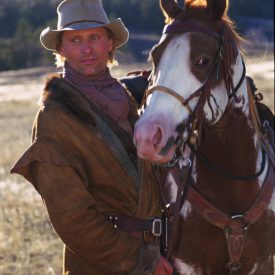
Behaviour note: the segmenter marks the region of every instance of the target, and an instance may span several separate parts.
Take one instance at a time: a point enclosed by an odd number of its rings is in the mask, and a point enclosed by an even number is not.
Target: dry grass
[[[0,179],[0,251],[0,274],[5,275],[20,274],[24,275],[33,274],[61,274],[62,245],[50,225],[43,207],[40,198],[32,186],[17,175],[9,175],[9,171],[13,163],[30,144],[30,138],[32,121],[36,111],[37,107],[36,103],[32,101],[8,101],[4,102],[0,102],[0,108],[1,112],[0,119],[1,140]]]
[[[0,274],[4,275],[23,274],[21,275],[61,274],[62,244],[50,225],[44,208],[38,195],[34,189],[27,181],[16,175],[9,175],[9,171],[14,162],[26,148],[30,145],[31,127],[33,118],[36,112],[37,106],[38,95],[43,86],[41,83],[44,78],[46,73],[53,68],[45,68],[41,69],[23,70],[16,72],[8,72],[0,73],[0,142],[1,146],[0,153],[0,249]],[[247,69],[249,74],[254,77],[257,86],[260,91],[264,91],[265,95],[265,101],[274,111],[274,62],[272,67],[263,67],[264,73],[260,73],[254,70],[264,62],[269,61],[271,57],[264,57],[263,61],[261,56],[252,58],[247,60]],[[147,64],[134,64],[131,66],[114,67],[113,71],[113,75],[118,77],[138,68],[148,68]]]

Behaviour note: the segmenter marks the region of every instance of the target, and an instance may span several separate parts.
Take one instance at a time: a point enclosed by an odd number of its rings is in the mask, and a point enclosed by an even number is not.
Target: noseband
[[[163,92],[168,94],[174,97],[185,107],[186,107],[190,115],[193,112],[190,106],[189,105],[189,97],[187,100],[183,99],[185,98],[173,90],[167,87],[158,85],[157,86],[153,86],[149,88],[146,94],[147,97],[155,91],[155,90]]]

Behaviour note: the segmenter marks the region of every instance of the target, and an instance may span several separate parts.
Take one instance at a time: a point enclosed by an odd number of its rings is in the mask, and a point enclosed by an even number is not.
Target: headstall
[[[210,79],[215,72],[218,80],[220,72],[221,64],[224,55],[224,27],[222,26],[220,33],[215,32],[205,25],[197,23],[181,22],[176,21],[171,24],[165,26],[162,34],[193,33],[202,33],[211,36],[219,42],[219,46],[218,50],[216,54],[216,59],[213,65],[205,79],[200,87],[195,91],[187,98],[185,98],[177,92],[165,86],[159,85],[154,86],[150,86],[147,91],[145,97],[143,101],[145,104],[149,95],[156,91],[165,93],[177,99],[188,112],[190,114],[190,118],[188,123],[192,129],[192,125],[196,119],[197,113],[203,110],[198,110],[198,104],[202,108],[205,103],[207,99],[206,95],[202,96],[204,93],[205,87]],[[238,83],[234,88],[234,86],[231,74],[228,72],[227,76],[229,84],[229,89],[232,89],[228,93],[229,99],[233,97],[237,101],[236,93],[245,79],[246,71],[245,65],[242,59],[243,70],[241,78]],[[177,155],[176,152],[173,159],[167,163],[160,166],[164,167],[172,167],[176,164],[182,161],[181,153]],[[169,143],[170,147],[166,146],[167,147],[165,151],[167,151],[176,143],[176,148],[182,151],[182,147],[185,146],[182,138],[178,137],[177,139],[174,139],[174,143]],[[201,100],[198,101],[197,105],[193,111],[189,103],[192,99],[197,97],[200,97]],[[194,129],[193,130],[196,134],[199,132]]]

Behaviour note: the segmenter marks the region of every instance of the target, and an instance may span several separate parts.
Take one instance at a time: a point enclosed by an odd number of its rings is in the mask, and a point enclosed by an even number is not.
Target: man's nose
[[[91,42],[87,41],[86,41],[84,42],[83,43],[82,48],[82,52],[86,54],[88,54],[92,52],[93,52],[93,46]]]

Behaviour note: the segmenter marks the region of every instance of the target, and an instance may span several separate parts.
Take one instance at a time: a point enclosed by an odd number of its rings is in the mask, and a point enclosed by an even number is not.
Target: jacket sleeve
[[[49,164],[35,162],[32,166],[32,172],[37,186],[46,206],[51,221],[57,233],[66,245],[79,256],[89,262],[98,269],[110,274],[125,273],[133,269],[137,261],[138,250],[142,243],[142,241],[131,237],[128,233],[115,228],[111,223],[107,221],[105,216],[97,212],[96,203],[94,199],[84,186],[79,176],[71,167],[61,166],[56,166]]]

